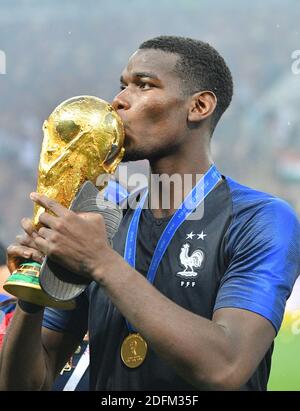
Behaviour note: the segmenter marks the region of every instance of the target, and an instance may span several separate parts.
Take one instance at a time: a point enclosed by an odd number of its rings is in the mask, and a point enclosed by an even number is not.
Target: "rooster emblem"
[[[184,271],[179,272],[178,271],[176,275],[180,277],[186,278],[197,277],[198,273],[193,270],[194,266],[196,268],[200,268],[203,262],[205,255],[203,251],[199,249],[194,251],[189,257],[189,254],[190,244],[186,243],[182,246],[180,254],[180,261],[181,265],[185,267]]]

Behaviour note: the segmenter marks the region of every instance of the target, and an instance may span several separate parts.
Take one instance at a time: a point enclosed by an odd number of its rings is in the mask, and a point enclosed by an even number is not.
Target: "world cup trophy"
[[[114,173],[124,154],[124,128],[120,117],[111,105],[102,99],[92,96],[79,96],[68,99],[60,104],[43,124],[43,131],[44,135],[40,157],[38,175],[37,192],[55,200],[65,207],[80,211],[90,211],[99,212],[99,198],[103,200],[103,194],[107,181],[107,177]],[[72,296],[82,290],[84,283],[83,277],[74,275],[56,264],[46,257],[42,265],[33,261],[26,260],[13,272],[4,285],[6,291],[22,300],[44,306],[68,309],[72,309],[76,306]],[[120,222],[121,213],[112,206],[112,212],[104,216],[109,240],[111,240]],[[40,228],[39,215],[46,210],[35,203],[33,222],[36,229]],[[51,287],[46,293],[41,287],[41,273],[44,273],[44,284]],[[70,282],[73,288],[66,298],[66,288]],[[52,293],[51,284],[56,288]],[[91,192],[93,197],[89,198]]]

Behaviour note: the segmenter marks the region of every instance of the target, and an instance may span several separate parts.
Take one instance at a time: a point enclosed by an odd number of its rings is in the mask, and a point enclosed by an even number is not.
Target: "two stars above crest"
[[[200,234],[196,234],[192,232],[188,234],[187,235],[186,239],[193,239],[194,236],[198,236],[197,237],[196,239],[200,240],[198,239],[204,240],[204,236],[205,237],[208,235],[203,233],[205,232],[202,230],[202,231]]]

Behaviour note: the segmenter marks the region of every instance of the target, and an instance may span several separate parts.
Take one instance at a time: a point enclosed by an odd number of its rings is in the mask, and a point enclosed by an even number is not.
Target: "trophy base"
[[[10,275],[3,287],[6,291],[20,299],[37,305],[68,310],[74,309],[76,305],[75,300],[61,301],[55,299],[51,297],[42,290],[39,283],[39,272],[41,265],[34,262],[20,264],[19,268]]]

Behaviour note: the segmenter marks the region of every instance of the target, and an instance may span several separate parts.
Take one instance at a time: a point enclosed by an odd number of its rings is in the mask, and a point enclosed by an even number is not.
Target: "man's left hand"
[[[86,277],[92,279],[95,271],[107,257],[112,251],[108,243],[105,225],[103,217],[99,214],[93,213],[76,213],[64,207],[54,200],[50,199],[44,195],[36,193],[31,193],[30,197],[34,202],[43,207],[55,215],[50,214],[46,211],[39,216],[39,222],[44,226],[38,230],[38,236],[34,241],[41,252],[70,270]]]

